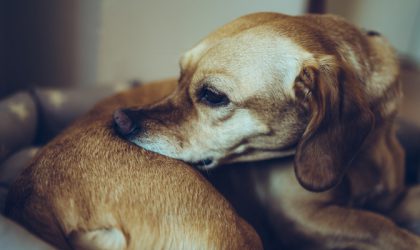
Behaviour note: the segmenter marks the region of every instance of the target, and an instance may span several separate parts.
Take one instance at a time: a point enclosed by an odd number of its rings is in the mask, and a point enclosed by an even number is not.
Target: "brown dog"
[[[294,154],[294,164],[272,164],[252,174],[251,182],[272,223],[276,223],[277,237],[287,236],[286,231],[312,241],[309,246],[293,237],[286,237],[281,240],[297,249],[420,249],[420,237],[405,231],[380,213],[391,215],[395,221],[414,219],[420,222],[420,188],[405,190],[403,179],[404,153],[395,136],[394,120],[401,95],[398,64],[393,50],[384,38],[374,32],[364,32],[338,17],[329,15],[308,15],[295,17],[274,13],[258,13],[242,17],[213,32],[181,58],[181,74],[177,90],[164,100],[148,108],[118,111],[114,118],[125,121],[118,129],[127,139],[146,149],[195,164],[200,168],[207,169],[226,163],[266,159]],[[313,193],[306,190],[319,192],[330,190],[322,193]]]
[[[149,104],[173,90],[176,81],[172,80],[143,87],[106,99],[51,142],[38,154],[35,160],[24,172],[11,189],[8,197],[6,213],[12,218],[25,226],[31,231],[60,249],[222,249],[262,249],[259,238],[253,229],[237,215],[228,202],[195,170],[181,162],[148,152],[125,142],[114,135],[112,127],[112,112],[117,108]]]

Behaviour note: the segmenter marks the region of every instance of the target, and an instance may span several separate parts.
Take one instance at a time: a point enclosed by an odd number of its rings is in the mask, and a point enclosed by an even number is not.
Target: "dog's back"
[[[96,249],[261,249],[260,241],[254,230],[237,215],[227,201],[196,171],[182,163],[141,149],[125,142],[113,134],[111,120],[112,112],[119,107],[144,105],[152,102],[170,92],[175,84],[163,83],[144,87],[107,99],[46,146],[38,155],[33,163],[24,172],[11,189],[7,203],[7,214],[47,241],[61,248]]]

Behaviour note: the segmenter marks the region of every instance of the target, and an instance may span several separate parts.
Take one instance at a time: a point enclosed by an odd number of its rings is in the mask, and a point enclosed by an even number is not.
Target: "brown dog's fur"
[[[238,216],[227,201],[196,171],[181,162],[148,152],[125,142],[115,135],[112,128],[112,112],[117,108],[150,104],[173,90],[176,80],[168,81],[140,87],[104,100],[91,111],[43,148],[31,165],[26,169],[11,189],[7,201],[6,215],[22,224],[31,231],[60,249],[254,249],[262,249],[258,235],[248,224]]]
[[[249,180],[257,195],[255,200],[262,205],[282,242],[297,249],[420,249],[420,238],[393,223],[408,219],[420,221],[420,188],[406,190],[403,180],[404,166],[404,153],[396,138],[394,121],[401,95],[398,64],[393,49],[382,36],[360,30],[339,17],[328,15],[289,16],[275,13],[258,13],[239,18],[212,33],[181,58],[181,74],[177,90],[164,100],[150,107],[126,112],[139,129],[136,133],[127,134],[127,139],[146,149],[196,164],[206,169],[226,163],[257,160],[295,154],[294,164],[261,163],[270,165],[250,172]],[[307,245],[290,234],[309,240],[313,244]],[[239,168],[236,172],[247,171]]]

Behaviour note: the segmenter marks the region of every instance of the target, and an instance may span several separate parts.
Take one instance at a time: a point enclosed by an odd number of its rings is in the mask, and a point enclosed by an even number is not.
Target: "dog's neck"
[[[376,128],[368,138],[359,154],[349,166],[347,175],[350,181],[350,188],[355,197],[354,201],[354,205],[379,211],[383,211],[393,207],[393,205],[398,199],[404,185],[404,152],[396,136],[396,130],[395,125],[391,119],[390,121],[382,123],[382,126]],[[357,185],[353,185],[354,182],[351,180],[357,180]]]

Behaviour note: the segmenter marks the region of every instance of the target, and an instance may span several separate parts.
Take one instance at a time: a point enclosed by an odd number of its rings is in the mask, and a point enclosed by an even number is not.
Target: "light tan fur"
[[[262,249],[261,242],[252,227],[239,217],[231,206],[198,172],[182,162],[148,152],[124,141],[112,131],[112,112],[118,108],[150,104],[172,91],[175,85],[175,79],[162,82],[140,87],[104,100],[91,111],[68,128],[40,151],[33,162],[23,173],[13,186],[8,196],[6,212],[8,216],[22,224],[34,233],[60,249],[236,249]]]
[[[257,201],[261,204],[276,232],[276,238],[294,249],[420,249],[420,238],[396,225],[401,220],[420,220],[418,213],[413,212],[413,207],[420,207],[419,192],[407,192],[403,182],[404,164],[404,153],[395,135],[394,120],[401,95],[398,64],[394,51],[382,36],[360,30],[341,18],[331,15],[307,15],[294,17],[275,13],[256,13],[239,18],[212,33],[182,57],[178,88],[167,98],[150,107],[126,111],[133,124],[140,129],[133,133],[125,133],[126,138],[144,148],[175,158],[196,164],[201,168],[208,169],[227,163],[267,159],[280,156],[295,155],[294,164],[260,163],[260,170],[250,170],[249,184],[254,187]],[[247,171],[239,168],[236,172]],[[212,94],[208,99],[209,90]]]

